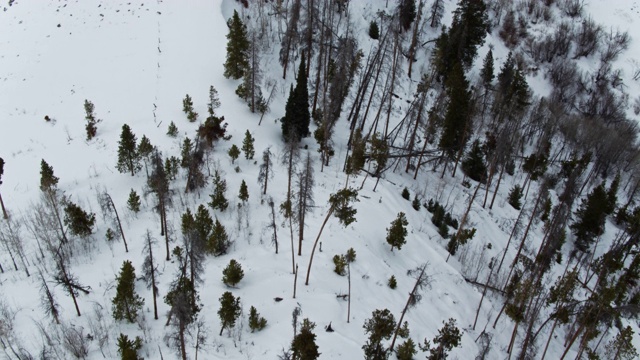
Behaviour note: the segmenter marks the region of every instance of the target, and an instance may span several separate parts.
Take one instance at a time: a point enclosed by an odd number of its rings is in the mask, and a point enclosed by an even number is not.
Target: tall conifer
[[[289,136],[294,136],[298,140],[309,135],[309,127],[310,121],[308,85],[305,57],[303,52],[298,71],[295,88],[291,88],[285,109],[285,115],[282,119],[282,132],[285,139],[289,139]]]
[[[224,75],[226,78],[241,79],[248,67],[248,56],[249,44],[246,25],[244,25],[236,10],[229,22],[229,32],[226,36],[228,40],[227,45],[227,53],[226,60],[224,64]]]

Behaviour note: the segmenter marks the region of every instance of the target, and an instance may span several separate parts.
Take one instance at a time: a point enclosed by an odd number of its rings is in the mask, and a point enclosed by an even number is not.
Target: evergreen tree
[[[349,175],[358,173],[364,166],[365,162],[366,142],[363,138],[361,130],[357,129],[354,135],[352,142],[352,151],[350,156],[348,157],[346,166],[344,171]]]
[[[394,275],[392,275],[389,279],[387,285],[388,283],[389,288],[394,289],[396,289],[397,285],[397,281]]]
[[[315,342],[316,336],[313,332],[316,324],[305,318],[302,323],[302,325],[299,333],[295,335],[291,345],[291,350],[293,355],[293,359],[300,360],[316,360],[319,356],[318,347]]]
[[[455,319],[450,318],[444,325],[438,332],[438,335],[433,340],[433,347],[428,340],[424,339],[424,346],[420,346],[421,350],[429,352],[428,360],[443,360],[447,358],[448,352],[454,348],[459,346],[461,341],[462,335],[456,325]]]
[[[65,211],[64,223],[69,229],[72,234],[81,237],[86,237],[92,234],[94,223],[95,225],[95,214],[86,212],[76,204],[70,201],[65,204],[64,213]]]
[[[210,195],[211,200],[208,204],[213,210],[218,209],[223,212],[228,206],[228,202],[225,196],[226,188],[227,188],[226,181],[222,177],[219,170],[216,169],[214,173],[213,183],[214,187],[214,193]]]
[[[168,136],[172,137],[176,137],[178,134],[178,129],[174,122],[172,120],[168,127],[167,134]]]
[[[259,168],[258,182],[263,185],[263,196],[267,191],[268,182],[273,176],[273,164],[271,158],[272,158],[272,154],[269,147],[263,151],[262,161],[263,161]]]
[[[614,339],[613,339],[607,344],[605,348],[607,353],[610,357],[609,358],[616,360],[627,360],[638,359],[639,355],[636,349],[633,344],[634,334],[633,329],[629,326],[628,326],[621,329]]]
[[[251,332],[263,330],[266,327],[267,321],[264,317],[261,317],[254,306],[250,306],[249,323],[249,327],[251,330]]]
[[[140,210],[141,203],[139,195],[138,195],[134,189],[131,189],[127,203],[128,209],[137,214]]]
[[[120,173],[130,172],[133,177],[140,168],[139,156],[136,141],[136,137],[132,132],[130,127],[126,124],[123,124],[118,149],[118,155],[117,168]]]
[[[491,88],[493,81],[495,77],[494,70],[494,61],[493,54],[491,48],[487,53],[483,62],[483,66],[481,70],[480,76],[482,81],[483,86],[486,88]]]
[[[193,144],[190,138],[186,137],[183,142],[181,150],[181,161],[180,165],[184,168],[188,168],[190,165],[192,161],[193,148]]]
[[[240,154],[240,150],[234,143],[228,151],[228,155],[230,156],[232,160],[232,164],[233,164]]]
[[[244,273],[240,264],[235,259],[231,259],[228,265],[223,271],[223,276],[222,280],[224,284],[231,287],[235,287],[242,279],[244,277]]]
[[[94,112],[94,104],[86,99],[84,103],[85,117],[86,123],[85,128],[87,136],[87,141],[89,141],[96,136],[97,132],[97,124],[102,120],[96,119]]]
[[[418,353],[417,352],[416,346],[412,339],[409,338],[404,342],[400,345],[398,347],[396,351],[398,359],[399,360],[412,360],[414,356]]]
[[[521,187],[520,186],[516,184],[510,191],[508,197],[508,202],[514,209],[519,210],[521,209],[521,199],[523,195],[523,191]]]
[[[207,247],[206,246],[207,251],[215,256],[220,256],[226,254],[231,244],[228,236],[224,227],[216,217],[212,231],[211,236],[208,238]]]
[[[395,246],[399,251],[406,242],[407,228],[408,222],[404,213],[399,212],[396,219],[391,222],[390,228],[387,228],[387,235],[386,239],[387,243],[391,245],[391,252]]]
[[[191,122],[195,122],[197,118],[198,114],[194,112],[193,103],[192,99],[189,94],[186,94],[185,98],[183,100],[183,111],[187,116],[188,120]]]
[[[204,205],[200,204],[197,209],[195,216],[193,220],[193,229],[197,234],[199,239],[201,239],[204,243],[210,237],[214,226],[214,222],[209,212]]]
[[[575,241],[576,248],[580,251],[584,252],[588,251],[590,246],[596,238],[604,233],[606,216],[609,208],[609,199],[604,184],[597,185],[582,203],[576,213],[576,220],[570,227],[574,235],[576,236]]]
[[[465,77],[461,64],[456,62],[447,80],[447,92],[449,99],[443,125],[443,129],[439,143],[439,147],[452,158],[464,147],[468,138],[468,130],[470,130],[469,105],[469,101],[470,95],[468,91],[468,82]]]
[[[386,360],[389,355],[389,349],[382,345],[382,341],[390,339],[394,333],[396,326],[396,322],[394,317],[388,309],[376,310],[372,313],[372,318],[365,320],[363,327],[368,337],[366,344],[362,347],[365,355],[365,359],[370,360]]]
[[[243,77],[248,67],[248,57],[249,43],[246,25],[244,25],[236,10],[228,23],[229,27],[229,32],[226,36],[228,40],[226,50],[227,50],[226,59],[224,66],[224,75],[226,78],[239,79]]]
[[[379,28],[376,22],[371,20],[368,33],[372,40],[377,40],[379,39]]]
[[[220,139],[228,140],[230,137],[226,135],[226,131],[227,123],[223,124],[224,120],[224,116],[218,117],[214,115],[211,115],[206,118],[205,122],[198,127],[197,133],[199,137],[209,148],[213,147],[214,143]]]
[[[376,162],[376,167],[373,173],[375,177],[379,177],[385,169],[386,165],[388,161],[389,151],[389,146],[386,139],[381,134],[375,133],[371,140],[371,149],[370,158]]]
[[[54,175],[53,169],[43,158],[41,161],[41,165],[40,176],[41,174],[40,183],[40,189],[45,192],[50,191],[56,190],[59,178]]]
[[[282,133],[285,141],[292,137],[298,141],[302,138],[310,135],[309,126],[311,117],[309,110],[309,99],[307,79],[305,57],[304,53],[302,54],[295,88],[291,87],[285,108],[285,115],[281,120]]]
[[[398,7],[400,18],[400,22],[403,29],[407,31],[411,28],[411,24],[414,20],[416,16],[416,7],[415,0],[400,0],[400,3]]]
[[[247,201],[249,197],[248,189],[245,181],[243,180],[242,180],[240,188],[238,197],[243,203]]]
[[[150,142],[149,138],[144,135],[143,135],[137,148],[137,154],[142,158],[149,158],[152,154],[153,150],[153,146]]]
[[[487,173],[487,168],[484,160],[484,156],[482,148],[479,141],[475,140],[472,145],[471,149],[462,163],[462,169],[468,177],[476,181],[483,183],[486,181]]]
[[[252,137],[250,132],[246,129],[245,136],[245,137],[243,141],[242,150],[244,152],[246,160],[247,159],[253,159],[253,158],[255,154],[254,144],[255,138]]]
[[[143,360],[143,358],[138,355],[138,351],[142,348],[142,339],[138,336],[136,336],[135,340],[130,340],[127,335],[121,333],[117,340],[118,352],[121,356],[121,360]]]
[[[209,103],[207,104],[208,108],[208,112],[210,116],[215,116],[215,112],[221,105],[221,101],[220,103],[218,92],[213,85],[211,85],[209,91]]]
[[[239,316],[241,312],[240,297],[234,297],[232,293],[227,291],[219,298],[220,307],[217,313],[221,321],[221,325],[220,336],[221,336],[224,330],[235,326],[235,323]]]
[[[135,323],[138,312],[142,307],[145,301],[135,293],[135,270],[131,262],[127,260],[123,262],[120,273],[116,278],[117,283],[116,288],[116,294],[112,301],[113,306],[112,307],[113,316],[115,320],[121,320],[125,319],[131,323]]]

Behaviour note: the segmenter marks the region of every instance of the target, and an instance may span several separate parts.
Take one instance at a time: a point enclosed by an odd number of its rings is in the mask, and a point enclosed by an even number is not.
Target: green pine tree
[[[116,294],[112,301],[113,306],[112,307],[113,316],[115,320],[126,320],[133,324],[136,320],[138,311],[140,311],[145,301],[135,293],[135,270],[131,262],[127,260],[128,261],[124,261],[119,274],[116,278],[117,283],[116,288]]]
[[[247,201],[249,199],[249,195],[247,186],[245,181],[243,180],[242,180],[239,192],[239,198],[243,203]]]
[[[211,116],[215,116],[215,110],[217,110],[221,105],[221,101],[220,103],[218,92],[213,85],[211,85],[209,91],[209,103],[207,104],[208,108],[209,115]]]
[[[412,360],[417,353],[416,345],[415,344],[413,340],[409,338],[400,345],[398,347],[396,351],[398,359],[399,360]]]
[[[475,140],[469,152],[466,157],[462,162],[462,169],[468,177],[476,181],[483,183],[486,181],[487,173],[487,167],[484,160],[484,156],[482,148],[480,144],[479,140]]]
[[[140,197],[136,192],[134,189],[131,189],[127,203],[128,209],[137,214],[140,210],[141,202]]]
[[[296,140],[309,136],[310,133],[309,128],[311,116],[309,110],[309,104],[308,83],[306,69],[305,57],[303,52],[298,71],[298,75],[295,88],[291,88],[290,93],[285,108],[285,115],[281,120],[281,126],[284,139],[288,141],[292,137]]]
[[[570,227],[575,236],[575,243],[576,247],[579,251],[586,252],[597,237],[604,233],[606,216],[609,205],[609,198],[603,182],[592,190],[592,191],[582,203],[576,213],[576,220]]]
[[[43,158],[41,161],[41,168],[40,173],[41,177],[40,182],[40,189],[43,191],[49,191],[56,190],[59,178],[54,175],[53,169]]]
[[[85,113],[85,117],[86,123],[85,128],[87,136],[87,141],[89,141],[96,136],[97,132],[97,124],[102,120],[96,119],[94,112],[94,104],[86,99],[84,105]]]
[[[132,176],[141,168],[137,145],[136,142],[136,138],[128,124],[123,124],[120,139],[118,145],[118,155],[117,168],[120,173],[130,172]]]
[[[232,160],[232,165],[241,153],[239,148],[234,144],[231,147],[228,151],[228,155],[230,156]]]
[[[263,330],[266,327],[267,321],[264,317],[261,317],[254,306],[250,306],[249,323],[249,327],[251,330],[251,332]]]
[[[444,119],[443,128],[439,144],[439,148],[445,152],[452,159],[458,151],[464,147],[468,139],[468,133],[470,132],[469,105],[470,95],[468,91],[469,86],[460,63],[456,63],[453,68],[447,80],[447,93],[449,98],[449,102]]]
[[[235,259],[231,259],[228,265],[223,271],[223,276],[222,280],[224,284],[231,287],[235,287],[242,279],[244,277],[244,273],[240,264]]]
[[[480,74],[482,81],[483,86],[486,88],[491,88],[493,81],[495,77],[494,70],[494,61],[493,54],[491,48],[487,53],[483,62],[483,66]]]
[[[222,179],[222,175],[220,174],[219,170],[215,170],[213,180],[214,189],[214,193],[210,195],[211,200],[208,204],[213,210],[218,209],[223,212],[228,206],[228,202],[225,196],[227,186],[226,184],[226,180]]]
[[[121,356],[121,360],[143,360],[143,358],[138,355],[138,351],[142,348],[142,339],[138,336],[136,336],[135,340],[130,340],[127,335],[121,333],[117,340],[118,352]]]
[[[226,254],[231,244],[228,236],[224,227],[216,217],[211,234],[208,239],[206,247],[207,252],[212,254],[215,256],[220,256]]]
[[[254,144],[255,138],[252,137],[250,132],[246,129],[245,136],[245,137],[243,141],[242,150],[244,152],[246,160],[247,159],[253,159],[253,158],[255,154]]]
[[[235,326],[235,323],[239,316],[241,312],[240,297],[234,297],[232,293],[227,291],[219,298],[220,307],[217,313],[221,321],[221,325],[220,336],[221,336],[224,330]]]
[[[376,22],[371,20],[368,33],[372,40],[377,40],[379,39],[379,28]]]
[[[363,326],[368,337],[366,344],[362,347],[365,354],[365,359],[370,360],[387,359],[389,355],[389,349],[382,344],[382,341],[390,339],[394,332],[396,327],[396,322],[394,316],[388,309],[381,310],[374,310],[371,318],[366,320]]]
[[[176,137],[178,134],[178,129],[174,122],[173,121],[168,125],[167,135],[171,137]]]
[[[396,219],[391,222],[390,228],[387,228],[387,235],[386,239],[387,243],[391,245],[391,251],[393,251],[394,246],[400,250],[402,246],[406,243],[406,239],[407,231],[406,226],[409,224],[404,213],[399,212]]]
[[[519,210],[521,209],[521,199],[523,195],[523,191],[521,187],[520,186],[516,184],[510,191],[508,197],[508,202],[514,209]]]
[[[316,324],[305,318],[302,323],[302,325],[299,333],[295,335],[291,345],[291,349],[293,354],[293,359],[302,360],[316,360],[319,356],[318,347],[315,341],[316,336],[313,332]]]
[[[95,214],[86,212],[80,207],[71,201],[67,201],[64,208],[65,215],[64,218],[64,224],[68,227],[71,234],[82,237],[86,237],[92,234],[94,223],[95,225]]]
[[[248,52],[250,44],[248,38],[246,25],[244,25],[236,10],[228,23],[229,25],[229,32],[226,36],[228,40],[226,49],[227,51],[223,74],[226,78],[239,79],[243,77],[249,65],[248,58]]]

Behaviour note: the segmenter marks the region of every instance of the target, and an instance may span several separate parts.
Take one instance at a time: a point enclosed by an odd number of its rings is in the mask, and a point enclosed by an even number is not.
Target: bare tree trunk
[[[169,236],[167,228],[166,213],[165,202],[163,199],[161,202],[161,227],[162,227],[165,238],[166,252],[166,261],[170,261],[170,251],[169,240]]]
[[[464,228],[469,213],[472,205],[480,187],[480,183],[479,181],[470,200],[466,210],[462,217],[457,231],[455,236],[457,240],[458,239]],[[447,257],[446,262],[448,262],[448,260],[451,255],[451,253],[449,253]]]
[[[404,307],[396,327],[389,350],[392,351],[394,347],[397,336],[402,324],[402,321],[409,306],[422,280],[423,275],[426,270],[426,263],[422,268],[420,274],[417,279]]]
[[[310,272],[315,251],[316,247],[318,243],[324,228],[334,210],[334,206],[331,206],[322,224],[320,229],[313,246],[309,261],[305,284],[307,287],[309,283]]]
[[[350,261],[347,262],[348,276],[348,306],[347,319],[347,323],[350,323],[350,319],[351,297],[351,287],[350,268]]]
[[[278,254],[278,247],[277,230],[277,226],[275,220],[275,215],[274,202],[271,200],[269,204],[271,208],[272,216],[272,222],[271,226],[273,227],[274,236],[275,248],[275,253]]]
[[[550,343],[551,339],[553,336],[555,329],[557,325],[557,318],[554,322],[551,330],[548,337],[544,350],[542,354],[541,360],[544,360]]]
[[[0,195],[0,205],[2,209],[4,219],[8,219],[8,215],[3,201],[2,199],[1,192]]]
[[[491,270],[488,276],[484,286],[482,295],[476,313],[472,330],[476,330],[475,329],[479,315],[479,314],[484,297],[485,297],[488,285],[495,266],[491,266]]]
[[[180,321],[179,330],[180,352],[181,351],[182,360],[187,360],[186,350],[185,337],[185,326],[182,320],[178,320]]]
[[[298,264],[296,264],[295,269],[294,281],[293,294],[293,299],[297,298],[296,297],[297,282],[298,274]]]
[[[492,198],[489,208],[490,209],[492,209],[494,204],[495,199],[499,188],[500,186],[504,171],[505,171],[505,165],[503,165],[501,169],[497,183]]]
[[[125,252],[129,253],[128,252],[128,247],[123,229],[117,210],[115,205],[111,197],[108,193],[104,192],[108,198],[112,208],[116,216],[116,218],[119,228],[123,241],[125,248]]]

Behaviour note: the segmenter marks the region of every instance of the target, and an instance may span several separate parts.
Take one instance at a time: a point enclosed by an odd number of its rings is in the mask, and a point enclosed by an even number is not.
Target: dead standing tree
[[[354,202],[358,201],[357,197],[358,193],[357,190],[350,188],[345,188],[330,196],[329,202],[330,207],[324,220],[314,243],[310,257],[306,278],[305,285],[309,285],[310,272],[315,251],[323,230],[332,214],[333,215],[338,218],[340,223],[344,225],[345,227],[356,221],[355,216],[357,210],[350,205]]]
[[[401,328],[402,322],[407,310],[411,307],[415,306],[422,298],[420,291],[430,286],[433,280],[431,276],[426,273],[429,263],[425,263],[420,266],[412,270],[408,270],[408,275],[415,276],[416,281],[412,290],[409,294],[409,296],[401,314],[394,333],[391,344],[389,348],[392,351],[394,347],[396,339]]]

